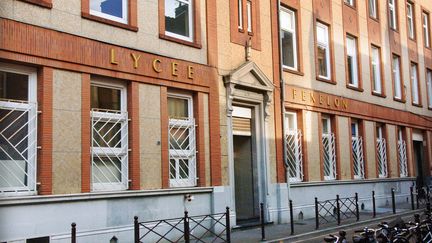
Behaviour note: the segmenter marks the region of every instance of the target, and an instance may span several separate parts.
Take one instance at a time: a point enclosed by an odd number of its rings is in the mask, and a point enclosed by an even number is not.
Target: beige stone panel
[[[306,125],[304,133],[304,138],[307,144],[308,172],[310,182],[311,181],[320,181],[321,179],[320,162],[321,164],[320,158],[321,154],[316,151],[320,151],[319,131],[318,126],[319,122],[318,117],[318,113],[309,111],[304,111],[304,124]]]
[[[228,156],[224,155],[222,155],[221,158],[221,165],[222,181],[222,185],[225,186],[231,185],[230,184],[229,175],[229,171],[228,160],[229,162]]]
[[[53,9],[59,10],[63,12],[67,12],[74,15],[79,16],[81,16],[81,8],[80,1],[64,0],[52,0],[53,4]]]
[[[81,111],[81,95],[79,95],[81,92],[81,74],[67,71],[58,70],[54,70],[53,75],[53,109],[65,110],[72,111]]]
[[[141,165],[140,170],[141,180],[140,187],[144,190],[157,189],[161,189],[162,187],[162,179],[161,164],[160,153],[151,155],[141,153],[140,155]]]
[[[145,118],[149,118],[160,119],[160,86],[143,84],[139,84],[139,100],[140,104],[139,109],[139,116]]]
[[[69,111],[53,109],[53,152],[68,152],[72,151],[79,152],[81,151],[81,112]]]
[[[347,117],[337,116],[336,119],[338,119],[338,125],[337,138],[339,141],[339,150],[340,156],[341,157],[337,158],[341,167],[340,170],[340,178],[343,180],[350,180],[351,178],[351,159],[350,155],[351,147],[349,137],[350,136],[349,129],[350,126],[349,121]]]
[[[81,193],[81,152],[53,152],[53,174],[52,172],[53,180],[53,194],[64,194]]]
[[[268,117],[266,122],[267,124],[267,129],[265,139],[264,141],[267,143],[268,149],[269,164],[270,168],[268,168],[270,172],[270,179],[271,183],[277,183],[277,173],[276,166],[277,168],[276,161],[276,151],[274,122],[274,118],[275,117],[272,116]],[[274,114],[273,108],[269,108],[269,114]],[[273,107],[274,103],[269,106]]]
[[[13,1],[14,5],[14,8],[13,12],[14,14],[13,19],[17,20],[18,21],[29,23],[36,25],[49,27],[49,26],[51,22],[51,18],[50,9],[44,8],[31,4],[20,1]],[[2,1],[2,5],[4,1]]]
[[[409,176],[411,177],[415,177],[416,175],[416,170],[415,161],[414,163],[413,159],[412,142],[413,144],[412,137],[412,129],[410,128],[406,128],[407,140],[406,138],[407,155],[407,159]],[[412,168],[412,172],[411,173],[409,172]],[[411,165],[410,163],[411,160]]]
[[[13,9],[14,2],[12,1],[2,1],[0,5],[0,16],[1,16],[5,18],[13,18],[14,12],[14,7]]]
[[[367,179],[377,178],[377,166],[376,157],[375,136],[375,126],[374,122],[364,120],[364,131],[365,137],[363,138],[365,142],[365,150],[367,153],[367,159],[366,157],[367,164],[367,168],[366,168],[368,176]]]
[[[387,147],[387,152],[388,150],[387,159],[387,164],[389,172],[389,177],[399,177],[398,168],[397,154],[396,139],[396,126],[387,124],[386,126],[386,130],[387,134],[386,133]]]
[[[70,33],[79,34],[81,31],[81,22],[77,20],[77,16],[73,14],[55,9],[54,8],[51,12],[51,18],[52,26],[50,26],[54,29],[59,30]]]
[[[205,170],[206,186],[210,186],[211,184],[211,176],[210,155],[210,137],[209,116],[209,98],[207,94],[205,94],[203,99],[204,115],[204,137],[205,157]]]

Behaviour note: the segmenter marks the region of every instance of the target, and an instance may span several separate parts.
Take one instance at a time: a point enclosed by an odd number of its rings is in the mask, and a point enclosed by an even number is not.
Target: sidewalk
[[[311,238],[318,235],[326,234],[337,231],[340,229],[357,228],[362,228],[361,226],[365,224],[370,224],[375,225],[382,221],[389,221],[393,218],[400,216],[408,216],[425,209],[411,210],[411,206],[408,202],[407,204],[399,204],[396,208],[396,214],[393,214],[391,206],[389,207],[381,207],[376,209],[376,216],[374,219],[371,211],[362,210],[358,222],[355,217],[343,220],[341,220],[340,226],[335,222],[320,224],[319,229],[316,230],[315,218],[311,218],[299,221],[300,220],[294,221],[294,235],[291,235],[291,228],[290,224],[270,224],[265,226],[265,233],[266,239],[265,241],[261,241],[261,229],[258,225],[256,228],[236,229],[232,231],[231,236],[232,242],[246,242],[251,243],[256,242],[276,242],[289,240],[289,242]]]

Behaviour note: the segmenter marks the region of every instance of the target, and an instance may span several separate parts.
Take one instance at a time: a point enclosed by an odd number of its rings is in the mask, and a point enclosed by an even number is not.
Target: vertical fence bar
[[[359,213],[358,198],[358,193],[355,193],[355,198],[356,212],[356,218],[358,222],[359,220]]]
[[[394,214],[396,214],[396,210],[395,197],[395,192],[393,187],[391,190],[392,202],[393,215]]]
[[[295,234],[294,233],[294,227],[293,212],[293,205],[292,200],[289,200],[290,217],[290,223],[291,231],[291,235]]]
[[[414,197],[413,186],[411,186],[410,189],[411,205],[411,209],[414,210],[415,208],[414,201]]]
[[[340,220],[341,222],[340,215],[340,202],[339,195],[336,195],[336,202],[337,212],[336,210],[337,216],[337,222],[339,226],[340,224]]]
[[[264,204],[262,203],[260,203],[260,211],[261,227],[261,239],[264,240],[265,240],[265,228],[264,211]]]
[[[227,243],[230,243],[231,241],[231,237],[230,230],[231,232],[230,223],[230,211],[229,207],[226,207],[226,237]]]
[[[372,191],[372,200],[373,214],[373,218],[377,217],[376,216],[376,204],[375,195],[375,191]]]
[[[71,243],[76,243],[76,223],[72,223],[71,226]]]
[[[429,186],[426,186],[426,190],[427,202],[430,202],[430,191]]]
[[[185,243],[190,243],[190,235],[189,222],[188,211],[185,211],[184,214],[184,237]]]
[[[139,243],[140,240],[139,237],[140,239],[139,234],[140,236],[139,230],[139,226],[138,217],[136,216],[134,216],[134,241],[135,243]]]
[[[314,228],[318,229],[319,227],[319,219],[318,204],[318,200],[316,196],[315,198],[315,225],[316,227]]]
[[[416,189],[416,199],[417,209],[421,208],[420,207],[419,202],[419,191],[420,190]]]

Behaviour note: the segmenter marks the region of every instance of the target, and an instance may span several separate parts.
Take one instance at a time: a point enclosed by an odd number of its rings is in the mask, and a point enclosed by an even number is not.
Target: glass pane
[[[289,32],[283,31],[282,43],[283,57],[283,65],[291,67],[295,67],[294,62],[294,51],[293,34]]]
[[[119,159],[114,157],[99,157],[95,156],[93,159],[92,176],[93,174],[93,182],[98,183],[110,183],[121,182],[121,163]]]
[[[90,3],[90,8],[91,10],[114,16],[119,18],[123,18],[127,16],[123,16],[123,1],[127,1],[125,0],[91,0]]]
[[[189,100],[180,98],[168,97],[168,114],[170,119],[188,119],[189,117]]]
[[[327,30],[323,25],[319,24],[318,26],[317,24],[317,42],[324,45],[327,45],[328,40],[327,31]]]
[[[322,125],[323,133],[326,134],[330,133],[329,126],[329,119],[322,119]]]
[[[165,25],[166,31],[183,36],[190,37],[189,20],[189,7],[190,3],[181,2],[177,0],[165,0]]]
[[[187,179],[189,176],[189,168],[188,159],[179,159],[179,175],[180,179]]]
[[[284,30],[294,30],[294,21],[293,17],[294,13],[293,12],[286,9],[284,9],[280,12],[281,16],[281,22],[280,20],[281,28]]]
[[[428,71],[427,74],[427,79],[428,91],[429,103],[429,107],[432,107],[432,72],[430,71]]]
[[[0,71],[0,99],[7,99],[20,100],[27,101],[28,99],[28,75],[19,74],[15,73]]]
[[[170,149],[183,150],[189,149],[189,129],[181,128],[171,128],[170,131]]]
[[[417,71],[417,67],[416,65],[412,65],[411,67],[412,79],[412,89],[413,103],[419,104],[418,87]]]
[[[353,67],[354,69],[353,64],[353,58],[351,56],[347,56],[348,72],[349,85],[350,84],[354,84]]]
[[[351,128],[352,136],[355,137],[358,135],[357,132],[357,124],[356,123],[352,123],[351,126]]]
[[[400,98],[401,98],[401,90],[400,79],[399,62],[399,58],[395,57],[393,59],[393,69],[394,81],[395,93],[395,97]]]
[[[91,108],[97,109],[114,110],[120,111],[121,109],[121,92],[119,89],[115,89],[103,87],[95,86],[91,86]]]
[[[318,46],[318,55],[319,75],[324,77],[328,77],[327,62],[326,55],[326,51],[324,47]]]
[[[120,148],[121,146],[121,133],[120,128],[121,130],[121,124],[117,123],[103,122],[96,122],[94,123],[93,134],[93,146],[96,147],[103,147]]]
[[[176,160],[174,159],[170,159],[170,169],[169,167],[170,173],[170,179],[176,179]]]
[[[369,0],[369,16],[373,18],[377,18],[376,11],[376,0]]]

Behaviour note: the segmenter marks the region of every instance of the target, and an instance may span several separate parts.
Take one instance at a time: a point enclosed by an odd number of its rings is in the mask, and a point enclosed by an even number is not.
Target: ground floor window
[[[403,137],[403,129],[405,128],[399,127],[398,130],[398,139],[397,143],[398,155],[399,166],[400,172],[400,177],[407,177],[408,175],[407,157],[406,142]]]
[[[353,168],[353,170],[355,179],[364,179],[364,165],[363,146],[363,140],[361,136],[359,134],[359,122],[357,121],[352,121],[351,125],[352,145]]]
[[[324,180],[336,180],[336,144],[335,135],[332,130],[331,123],[331,118],[328,116],[323,116],[322,119],[322,150],[323,154],[322,154],[324,166],[323,165],[324,171]]]
[[[380,124],[376,124],[376,154],[378,166],[378,176],[381,178],[385,178],[388,176],[387,165],[387,159],[386,140],[384,136],[384,125]]]
[[[0,64],[0,193],[7,193],[36,192],[36,172],[37,120],[37,100],[36,95],[37,87],[36,72],[35,70],[13,65]]]
[[[299,182],[303,180],[303,172],[302,163],[303,159],[302,148],[302,135],[301,131],[297,127],[297,114],[293,112],[286,112],[286,133],[285,137],[286,141],[286,161],[287,167],[289,174],[289,180],[292,182]]]
[[[177,187],[196,186],[197,181],[196,172],[196,146],[195,125],[195,121],[193,117],[193,110],[192,97],[188,95],[170,94],[168,97],[169,135],[169,179],[171,187]]]
[[[123,190],[128,188],[128,115],[126,105],[126,88],[119,84],[99,82],[93,82],[91,86],[91,123],[92,137],[91,148],[92,164],[91,168],[92,172],[92,187],[93,191]]]

